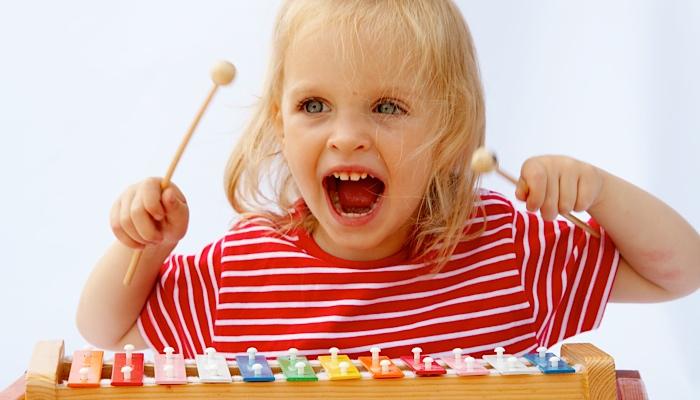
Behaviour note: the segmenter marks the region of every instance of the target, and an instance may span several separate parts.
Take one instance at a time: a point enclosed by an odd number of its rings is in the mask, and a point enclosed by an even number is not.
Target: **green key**
[[[308,360],[303,356],[292,355],[290,356],[281,356],[277,358],[277,360],[282,371],[286,377],[287,381],[317,381],[318,379]]]

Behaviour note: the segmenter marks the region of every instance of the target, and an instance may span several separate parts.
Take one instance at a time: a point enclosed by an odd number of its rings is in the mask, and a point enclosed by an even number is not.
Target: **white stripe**
[[[568,225],[567,233],[567,243],[566,256],[564,266],[561,273],[561,283],[560,298],[556,299],[558,304],[562,301],[567,289],[568,285],[568,280],[567,271],[570,259],[572,255],[573,241],[575,230],[572,225]],[[545,341],[544,340],[545,345],[549,345],[553,328],[555,324],[554,318],[551,317]]]
[[[332,339],[363,336],[363,332],[327,332],[325,333],[316,333],[281,335],[257,335],[235,336],[216,336],[216,341],[223,343],[230,343],[252,341],[260,342],[265,341],[306,340],[321,339]],[[511,322],[504,324],[478,328],[470,330],[430,336],[426,337],[422,342],[441,341],[448,340],[476,335],[480,335],[505,330],[532,323],[532,318]],[[382,344],[381,348],[394,347],[409,344],[415,344],[416,339],[414,338],[388,343],[393,345]],[[382,333],[388,333],[402,329],[394,328],[389,328],[385,329],[373,330]],[[411,325],[423,326],[427,324],[420,325],[427,320],[420,323]],[[360,351],[366,351],[366,347],[362,347]],[[441,321],[444,322],[452,322],[450,321]]]
[[[605,241],[600,239],[599,244],[598,253],[595,264],[592,277],[587,289],[585,298],[581,314],[579,318],[579,322],[577,328],[577,333],[581,333],[583,323],[587,316],[587,310],[592,296],[592,292],[597,282],[597,276],[600,269],[600,265],[602,260],[604,248]],[[591,240],[588,236],[586,240]]]
[[[185,276],[187,287],[190,310],[194,324],[195,331],[199,340],[201,346],[200,349],[205,349],[206,347],[199,322],[199,316],[194,301],[194,291],[192,282],[192,278],[190,274],[190,267],[187,257],[183,257]],[[194,257],[194,264],[200,279],[200,285],[201,283],[201,274],[199,274],[198,262],[199,254]],[[198,348],[193,345],[192,351],[196,353]],[[183,320],[183,326],[188,326]],[[205,290],[200,293],[205,294]]]
[[[290,241],[297,241],[299,236],[290,236],[281,234],[275,229],[269,226],[262,225],[258,225],[246,224],[244,228],[241,228],[229,231],[226,236],[231,236],[246,233],[258,231],[266,231],[275,232],[284,238]]]
[[[165,339],[158,325],[155,320],[150,304],[147,300],[146,305],[146,310],[150,321],[160,342],[160,345],[166,343]],[[161,351],[160,346],[156,346],[151,341],[149,336],[146,331],[140,317],[137,321],[141,335],[144,340],[148,346],[152,349],[156,349],[157,351]]]
[[[469,219],[463,226],[467,226],[474,223],[487,221],[485,222],[497,220],[504,218],[509,217],[513,218],[511,213],[500,213],[502,214],[497,214],[489,215],[485,217],[477,217]]]
[[[297,252],[290,252],[278,251],[276,252],[266,252],[247,254],[229,255],[221,257],[221,262],[245,261],[252,260],[262,259],[285,258],[303,258],[314,259],[316,258],[305,253]]]
[[[616,273],[619,260],[619,252],[616,248],[614,251],[614,255],[609,276],[606,285],[605,291],[598,310],[596,319],[595,323],[593,327],[594,329],[599,327],[603,314],[605,307],[608,302],[612,287],[613,283]],[[604,240],[604,237],[601,233],[601,240]]]
[[[392,296],[369,300],[351,299],[346,299],[327,301],[291,302],[261,302],[227,303],[219,304],[217,308],[220,310],[231,309],[266,309],[289,308],[316,308],[340,306],[362,306],[389,302],[423,298],[441,294],[467,286],[501,278],[510,276],[517,275],[517,271],[507,271],[499,273],[481,277],[450,286],[431,291],[405,294]],[[478,300],[500,296],[522,291],[522,286],[518,286],[511,288],[498,290],[466,296],[465,299],[471,299]]]
[[[185,356],[185,349],[183,349],[180,339],[172,321],[168,313],[167,312],[162,300],[160,286],[156,291],[156,295],[160,310],[167,324],[171,331],[172,336],[175,338],[179,351]],[[164,340],[163,343],[164,345],[168,346],[172,345]],[[172,260],[171,263],[172,266]]]
[[[493,229],[485,231],[482,233],[481,238],[486,237],[506,229],[512,229],[513,226],[512,223],[508,223],[499,226]]]
[[[510,229],[512,230],[512,224],[510,223],[506,223],[508,224],[503,224],[498,226],[495,228],[482,232],[480,236],[478,237],[481,239],[486,238],[490,236],[503,230]],[[461,244],[470,242],[466,240],[462,240],[458,243]],[[510,238],[510,242],[512,242],[512,238]],[[450,258],[451,261],[454,258]],[[423,265],[425,264],[420,264]]]
[[[208,296],[209,292],[207,289],[205,279],[199,264],[202,262],[202,254],[198,253],[195,258],[195,270],[198,275],[200,283],[201,294],[203,298],[204,306],[204,310],[206,318],[208,331],[210,338],[213,334],[213,325]],[[211,246],[207,246],[208,250],[204,255],[208,262],[211,253],[213,253],[213,249],[216,243],[212,243]],[[202,340],[203,350],[207,347],[204,342],[203,337]]]
[[[168,266],[165,271],[162,275],[160,279],[160,285],[164,287],[166,283],[169,275],[170,274],[173,267],[173,262],[174,256],[170,255],[167,260]]]
[[[212,287],[214,291],[215,301],[216,305],[220,304],[219,303],[219,297],[218,276],[216,275],[214,266],[215,264],[213,257],[215,252],[214,246],[213,245],[207,256],[208,263],[207,264],[209,276]],[[224,239],[221,239],[214,245],[219,247],[220,255],[223,251],[222,246]],[[211,330],[210,331],[213,336],[213,327],[210,326]],[[211,316],[208,310],[208,316],[212,322]]]
[[[381,320],[404,317],[434,311],[441,308],[456,304],[467,303],[464,298],[456,298],[443,302],[434,304],[416,309],[401,311],[362,315],[353,315],[349,316],[341,315],[332,315],[304,318],[280,318],[260,319],[256,318],[246,319],[221,319],[216,321],[216,326],[239,326],[243,325],[247,326],[260,325],[290,325],[320,323],[337,322],[353,322],[373,320]],[[524,309],[529,307],[529,303],[525,302],[512,305],[506,306],[474,312],[473,318]]]
[[[250,224],[246,224],[229,232],[229,235],[233,235],[237,234],[246,233],[257,231],[275,231],[275,229],[269,226],[256,225]]]
[[[538,338],[542,337],[545,328],[549,325],[549,321],[553,311],[552,288],[552,274],[555,266],[554,263],[557,255],[558,245],[560,238],[560,231],[558,221],[553,221],[553,228],[555,236],[554,244],[553,244],[547,271],[546,286],[546,297],[547,305],[546,314],[542,324],[538,330],[537,336]]]
[[[500,198],[496,199],[482,199],[478,201],[477,201],[473,204],[478,207],[478,206],[497,205],[502,205],[507,207],[511,207],[511,205],[506,201]]]
[[[305,267],[283,268],[276,268],[253,270],[234,270],[224,271],[220,274],[222,278],[276,275],[299,275],[329,273],[363,273],[361,274],[373,273],[407,271],[411,271],[425,267],[428,263],[422,263],[418,264],[405,264],[379,268],[365,269],[360,269],[340,267]],[[505,243],[513,242],[508,237],[479,247],[468,252],[455,254],[450,257],[450,261],[464,258]]]
[[[584,268],[587,258],[589,241],[587,239],[582,250],[581,249],[582,257],[581,261],[575,260],[577,273],[573,283],[565,311],[559,336],[558,342],[564,340],[570,314],[573,302],[577,294],[579,284]],[[578,250],[578,246],[574,251],[574,256],[576,257]]]
[[[255,244],[266,243],[271,243],[282,244],[287,245],[291,247],[295,247],[297,246],[289,241],[282,240],[274,237],[262,236],[263,237],[258,237],[246,239],[231,240],[225,241],[223,248],[237,247]]]
[[[509,253],[481,261],[460,269],[432,275],[422,275],[409,279],[398,281],[374,283],[370,282],[342,284],[298,284],[276,285],[252,286],[235,286],[222,288],[220,293],[266,293],[280,291],[308,291],[331,290],[375,289],[384,289],[399,286],[406,285],[428,280],[439,280],[466,273],[475,269],[492,264],[497,262],[515,258],[514,254]]]
[[[234,270],[224,271],[220,274],[222,278],[279,275],[296,275],[319,274],[337,274],[356,273],[360,272],[364,274],[367,273],[386,272],[407,271],[418,269],[425,266],[425,263],[421,264],[411,264],[372,269],[361,270],[349,268],[335,267],[309,267],[287,268],[275,268],[255,270]]]
[[[178,263],[178,268],[175,269],[174,284],[173,296],[173,300],[180,323],[180,327],[181,326],[189,345],[191,350],[194,351],[195,347],[189,331],[190,330],[185,327],[189,327],[184,318],[180,304],[179,297],[179,288],[178,281],[179,281],[182,268],[182,265]],[[174,261],[177,262],[177,259]]]
[[[537,222],[537,233],[539,244],[540,249],[535,271],[532,291],[533,295],[533,317],[536,322],[539,312],[539,277],[541,270],[544,255],[545,245],[546,245],[544,235],[544,221],[539,214],[535,215]]]
[[[527,273],[527,268],[529,261],[530,254],[529,237],[529,218],[526,212],[519,215],[523,218],[524,225],[523,236],[523,259],[521,268],[522,274],[521,279],[521,283],[525,288],[525,280]]]
[[[476,254],[495,247],[505,244],[512,243],[512,240],[509,238],[505,238],[488,243],[480,247],[464,253],[455,254],[450,257],[450,261],[462,259]],[[514,254],[509,252],[508,254]]]
[[[294,340],[333,339],[338,339],[358,337],[364,337],[372,335],[379,335],[405,331],[433,325],[465,321],[485,316],[503,313],[513,310],[503,310],[510,307],[503,307],[483,311],[461,314],[457,314],[427,319],[419,321],[406,325],[360,331],[355,331],[339,332],[335,331],[329,332],[309,332],[294,334],[252,335],[226,336],[217,336],[217,341],[234,342],[246,342]]]

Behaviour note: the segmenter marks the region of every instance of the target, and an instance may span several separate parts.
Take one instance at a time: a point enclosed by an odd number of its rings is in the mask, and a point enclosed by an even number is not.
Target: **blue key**
[[[538,353],[529,353],[524,355],[525,358],[540,369],[544,373],[573,373],[576,371],[564,361],[558,358],[555,354],[546,352],[546,348],[540,347],[542,348],[538,348]]]
[[[236,359],[239,369],[244,381],[249,382],[261,382],[274,381],[275,378],[269,365],[263,355],[256,355],[257,350],[254,348],[248,348],[248,356],[236,356]]]
[[[573,373],[576,371],[564,361],[555,356],[553,356],[548,359],[547,364],[543,367],[539,366],[543,373]]]

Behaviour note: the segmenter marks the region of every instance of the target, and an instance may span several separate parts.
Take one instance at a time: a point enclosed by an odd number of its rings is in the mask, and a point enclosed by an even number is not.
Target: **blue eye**
[[[322,112],[327,108],[323,102],[319,100],[313,99],[303,101],[300,105],[302,106],[300,108],[304,110],[305,112],[310,113],[318,113]]]
[[[393,101],[386,100],[378,104],[375,108],[377,112],[385,114],[402,114],[406,112]]]

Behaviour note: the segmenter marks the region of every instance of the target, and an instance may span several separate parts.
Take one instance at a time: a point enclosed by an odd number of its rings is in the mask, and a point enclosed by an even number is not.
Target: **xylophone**
[[[367,398],[478,399],[616,399],[616,381],[614,361],[610,356],[591,344],[563,344],[560,358],[544,351],[520,357],[508,356],[498,349],[497,353],[477,360],[462,355],[457,348],[453,357],[435,358],[421,354],[419,349],[414,349],[414,354],[395,361],[379,354],[379,349],[373,348],[368,356],[353,360],[333,349],[327,354],[310,361],[292,352],[271,361],[251,348],[247,355],[237,356],[235,361],[227,361],[213,349],[193,360],[186,360],[171,351],[156,355],[154,362],[146,362],[142,353],[133,353],[129,347],[122,353],[116,353],[112,361],[103,360],[101,351],[77,350],[72,357],[64,357],[64,341],[42,341],[36,345],[26,375],[26,399],[183,399],[228,397],[243,398],[316,398],[320,399]]]

